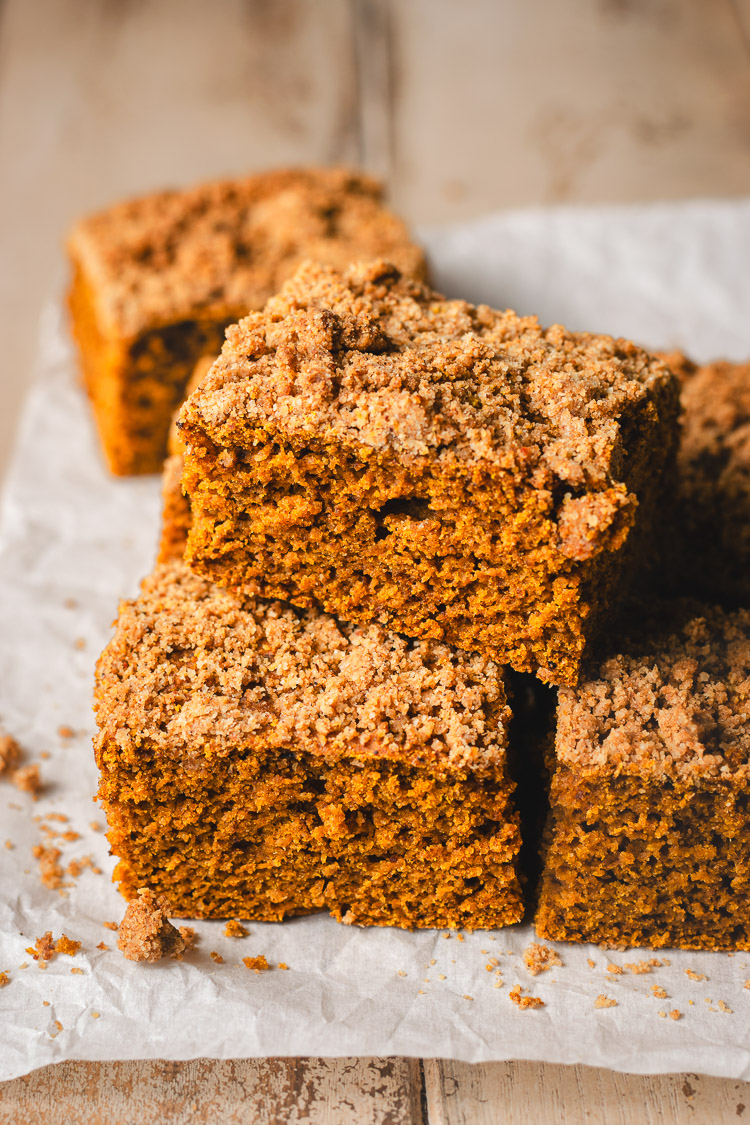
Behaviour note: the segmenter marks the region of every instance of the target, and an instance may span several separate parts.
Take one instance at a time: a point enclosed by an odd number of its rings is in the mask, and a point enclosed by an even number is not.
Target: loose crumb
[[[606,965],[606,971],[612,974],[621,975],[624,971],[622,967],[612,963]]]
[[[216,951],[211,951],[210,956],[213,961],[218,964],[224,964],[224,958]]]
[[[50,889],[61,889],[64,872],[58,861],[62,853],[58,848],[51,846],[35,845],[32,850],[32,855],[39,861],[41,883]]]
[[[86,646],[86,642],[85,638],[81,637],[74,638],[74,648],[79,651],[84,650]]]
[[[196,947],[198,940],[198,936],[194,928],[186,926],[177,927],[185,943],[185,950],[186,952],[190,951]]]
[[[243,964],[250,970],[251,970],[257,973],[271,969],[269,963],[264,955],[259,955],[254,957],[247,957],[243,958]]]
[[[667,993],[665,989],[661,986],[657,985],[652,985],[652,993],[655,997],[665,999],[669,998]]]
[[[84,975],[84,969],[75,966],[70,969],[70,973],[73,975]]]
[[[708,979],[706,975],[698,973],[691,969],[685,969],[685,975],[690,979],[694,981],[705,981]]]
[[[659,1010],[657,1014],[661,1018],[666,1019],[667,1015],[666,1011],[662,1010]]]
[[[280,970],[288,970],[288,964],[284,962],[278,962],[277,967]]]
[[[23,752],[19,743],[12,736],[5,734],[0,734],[0,776],[15,770],[22,758]]]
[[[562,962],[557,952],[549,947],[536,943],[531,943],[523,953],[523,959],[529,973],[535,976],[547,971],[554,966],[561,966]]]
[[[659,967],[660,963],[657,959],[652,959],[647,961],[643,960],[632,963],[624,963],[623,968],[633,974],[638,975],[646,974],[652,972],[653,967]]]
[[[12,850],[16,847],[15,846],[10,839],[6,839],[4,845],[7,851],[8,850]]]
[[[681,1018],[681,1014],[680,1010],[675,1008],[669,1012],[669,1018],[673,1020],[678,1020]]]
[[[37,820],[41,820],[41,819],[64,824],[69,822],[69,817],[63,813],[55,812],[48,812],[42,817],[34,819]]]
[[[89,827],[92,831],[99,832],[101,831],[101,824],[96,821],[89,822]]]
[[[244,938],[251,932],[239,921],[235,919],[227,922],[225,928],[224,933],[226,937]]]
[[[34,763],[15,770],[11,773],[11,781],[20,791],[29,793],[36,799],[43,786],[39,765]]]
[[[100,1013],[97,1011],[92,1011],[91,1016],[92,1018],[96,1019],[100,1018]]]
[[[587,960],[588,967],[593,969],[594,968],[596,963],[593,959],[589,958]]]
[[[500,964],[497,958],[490,958],[485,967],[486,971],[491,972]]]
[[[731,1009],[724,1001],[720,1000],[718,1002],[718,1007],[721,1011],[729,1014],[733,1014],[733,1009]]]
[[[60,738],[66,739],[70,739],[75,736],[75,732],[73,728],[68,725],[62,725],[58,727],[57,733]]]
[[[617,1000],[608,997],[604,994],[599,994],[594,1001],[594,1007],[598,1009],[617,1006]]]
[[[110,947],[105,943],[105,942],[101,941],[97,944],[96,948],[103,951],[108,951]]]
[[[71,939],[63,933],[55,944],[55,952],[63,954],[73,956],[80,950],[82,942]]]
[[[10,982],[10,974],[6,971],[0,971],[0,988],[6,987]]]
[[[103,924],[104,928],[115,932],[119,930],[119,923],[112,921],[105,921]]]
[[[169,905],[165,898],[147,889],[140,889],[136,898],[129,903],[124,918],[120,924],[117,944],[126,959],[141,962],[156,962],[163,958],[184,951],[185,941],[181,934],[168,920]]]
[[[463,998],[470,1001],[473,1001],[473,996],[472,996],[468,994],[464,994]]]
[[[460,933],[455,934],[456,938],[459,942],[464,942],[464,935]]]
[[[523,1010],[539,1008],[545,1006],[545,1002],[538,997],[522,995],[523,990],[519,983],[509,992],[509,997],[513,1003]]]
[[[27,947],[26,952],[30,954],[36,961],[43,962],[47,962],[53,959],[56,953],[55,946],[51,931],[46,931],[44,935],[36,939],[34,947]]]

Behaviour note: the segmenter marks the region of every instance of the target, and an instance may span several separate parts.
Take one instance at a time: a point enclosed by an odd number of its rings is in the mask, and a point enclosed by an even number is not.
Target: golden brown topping
[[[445,298],[422,285],[403,279],[387,261],[354,267],[342,274],[308,261],[265,308],[229,328],[223,352],[180,414],[190,442],[191,423],[218,444],[232,445],[231,434],[240,425],[269,426],[299,441],[334,437],[350,447],[389,448],[404,458],[435,457],[487,462],[522,473],[538,490],[616,487],[622,471],[621,417],[642,407],[658,386],[675,396],[677,384],[665,365],[623,339],[569,333],[561,327],[541,328],[537,320]],[[618,509],[631,502],[614,491],[603,508],[574,514],[574,523],[605,520],[619,533]]]
[[[750,768],[750,610],[726,614],[717,609],[706,609],[703,616],[690,619],[681,629],[603,663],[596,678],[575,688],[562,688],[559,695],[557,753],[561,761],[578,766],[615,768],[619,771],[643,769],[684,774],[722,775]]]
[[[510,712],[505,701],[502,672],[488,657],[455,651],[436,641],[410,641],[376,626],[355,627],[314,611],[296,611],[280,603],[238,597],[195,576],[179,561],[160,565],[144,583],[139,600],[122,604],[115,636],[100,660],[98,670],[99,748],[114,739],[123,752],[146,744],[165,753],[182,753],[195,769],[211,755],[233,752],[250,738],[263,740],[266,745],[322,754],[358,752],[478,768],[494,765],[503,755]]]
[[[137,897],[130,902],[119,928],[118,947],[127,960],[149,962],[156,962],[165,957],[184,951],[185,941],[181,934],[168,920],[169,906],[165,898],[147,889],[140,889]]]
[[[72,232],[68,248],[97,293],[102,320],[121,336],[132,337],[150,327],[203,314],[241,316],[250,308],[260,308],[306,256],[341,267],[388,254],[409,274],[424,274],[424,254],[410,241],[404,224],[382,206],[380,184],[365,175],[341,169],[293,169],[259,174],[243,179],[208,183],[188,190],[161,192],[124,202],[80,221]]]

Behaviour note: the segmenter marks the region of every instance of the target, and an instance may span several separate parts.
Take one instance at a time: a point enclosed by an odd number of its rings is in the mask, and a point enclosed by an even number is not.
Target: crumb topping
[[[214,755],[228,754],[255,738],[267,746],[319,754],[354,753],[401,757],[414,762],[486,769],[502,761],[510,712],[506,703],[501,669],[488,657],[456,651],[432,640],[411,641],[376,626],[353,626],[316,611],[298,611],[281,603],[240,597],[193,575],[180,561],[161,564],[143,584],[140,598],[122,604],[115,635],[100,659],[97,678],[98,750],[113,740],[124,752],[146,743],[161,753],[181,755],[187,767]]]
[[[230,327],[222,354],[181,412],[181,425],[194,423],[219,444],[241,426],[268,426],[301,440],[321,435],[358,448],[391,449],[406,457],[452,457],[470,461],[489,461],[529,477],[534,487],[602,488],[619,480],[623,469],[622,424],[660,385],[674,398],[677,384],[665,364],[626,341],[568,332],[558,325],[543,329],[536,319],[445,298],[421,284],[401,277],[397,269],[383,261],[352,267],[342,274],[307,261],[263,310]],[[613,518],[619,506],[612,495],[606,512]],[[606,513],[591,511],[596,520]]]
[[[119,929],[117,945],[127,960],[147,962],[156,962],[164,957],[182,953],[185,948],[185,941],[182,935],[168,920],[169,906],[165,898],[147,889],[140,889],[137,897],[129,903]]]
[[[558,712],[557,754],[560,761],[578,766],[651,773],[668,772],[684,775],[723,775],[750,772],[750,610],[728,613],[708,608],[702,616],[691,619],[676,632],[636,652],[619,655],[603,663],[596,678],[576,688],[560,688]]]
[[[264,304],[306,257],[344,268],[349,262],[389,256],[409,274],[422,277],[425,267],[422,251],[410,241],[405,225],[382,205],[382,190],[377,181],[360,173],[331,168],[274,171],[234,180],[212,182],[186,190],[162,191],[121,203],[79,221],[69,239],[70,251],[97,295],[101,316],[111,329],[126,337],[171,321],[206,315],[241,315]]]

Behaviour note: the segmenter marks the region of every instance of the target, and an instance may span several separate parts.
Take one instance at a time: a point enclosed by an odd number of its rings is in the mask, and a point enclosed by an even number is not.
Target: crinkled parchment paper
[[[121,597],[133,595],[154,561],[160,488],[156,480],[114,480],[103,470],[86,402],[75,381],[65,327],[56,306],[43,317],[38,364],[4,498],[0,536],[0,724],[26,747],[28,761],[41,760],[46,787],[37,802],[0,781],[0,968],[11,980],[0,992],[0,1080],[64,1059],[233,1057],[275,1055],[410,1055],[482,1060],[517,1058],[594,1064],[633,1072],[695,1071],[750,1079],[750,955],[662,953],[646,973],[606,969],[649,960],[651,953],[559,945],[562,965],[532,979],[520,955],[534,937],[529,927],[469,935],[348,928],[321,916],[277,924],[251,924],[248,938],[226,938],[221,923],[197,923],[199,946],[183,960],[144,966],[125,962],[103,922],[122,918],[123,904],[109,878],[112,868],[104,836],[89,826],[104,819],[93,802],[97,775],[91,750],[93,669]],[[750,356],[750,201],[618,209],[562,209],[504,214],[425,235],[439,286],[451,294],[540,314],[543,321],[627,335],[654,348],[682,347],[698,359]],[[90,855],[102,874],[86,869],[61,893],[43,887],[31,848],[46,839],[42,825],[81,833],[78,840],[58,841],[64,863]],[[47,930],[82,941],[78,955],[56,957],[43,972],[24,950]],[[250,973],[240,959],[261,954],[289,970]],[[546,1006],[522,1011],[507,996],[517,983]],[[47,819],[51,812],[69,816],[67,824]],[[74,738],[60,736],[60,727],[73,727]]]

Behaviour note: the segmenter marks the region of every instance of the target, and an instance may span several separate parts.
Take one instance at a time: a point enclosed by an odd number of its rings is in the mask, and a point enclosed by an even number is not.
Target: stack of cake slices
[[[168,447],[160,556],[139,597],[122,605],[114,636],[98,663],[96,752],[118,883],[128,899],[144,888],[166,895],[176,916],[273,920],[326,909],[342,922],[410,927],[494,928],[520,921],[532,905],[541,936],[697,948],[750,948],[747,914],[749,871],[750,614],[742,610],[750,531],[734,537],[726,523],[749,509],[748,370],[719,365],[698,370],[682,356],[655,357],[626,340],[541,327],[535,318],[447,299],[427,286],[424,256],[381,202],[378,185],[352,172],[283,172],[137,200],[81,222],[72,237],[74,331],[108,461],[116,472],[152,471]],[[680,393],[687,421],[680,444]]]

